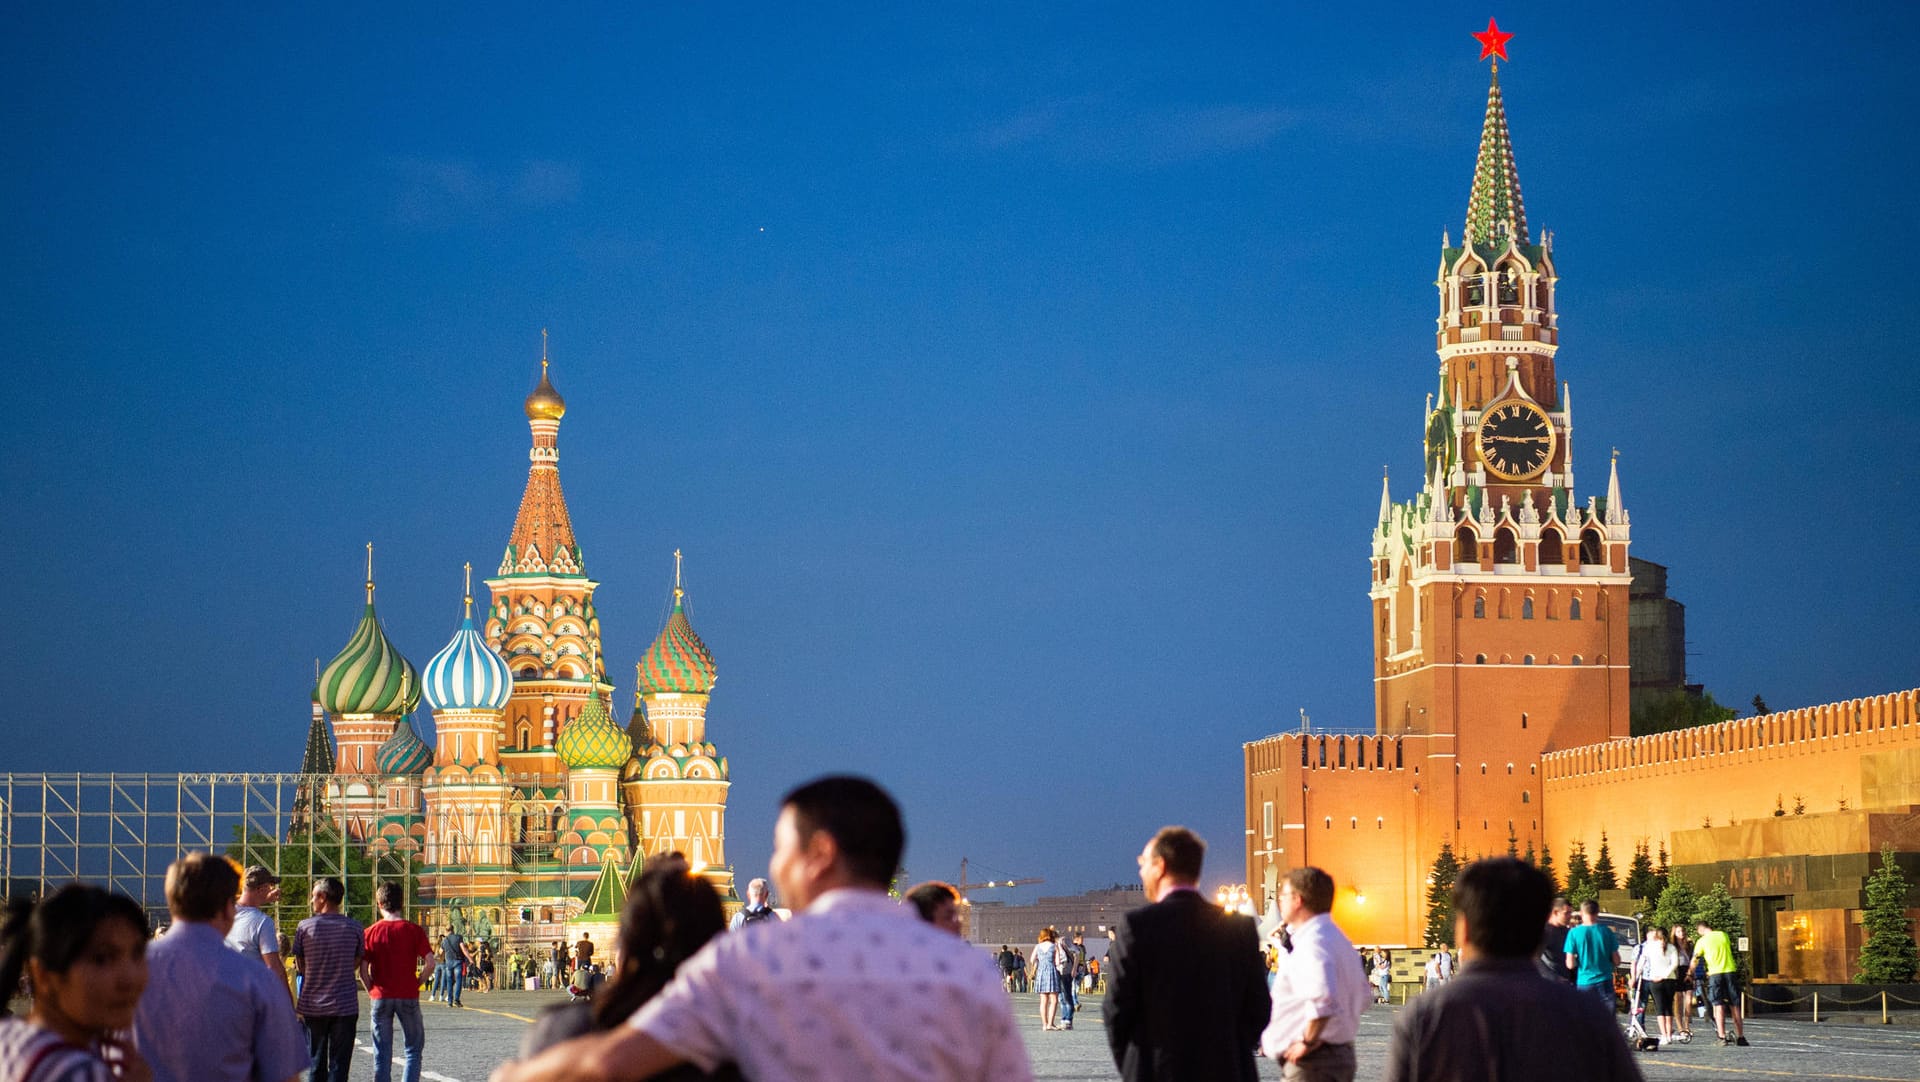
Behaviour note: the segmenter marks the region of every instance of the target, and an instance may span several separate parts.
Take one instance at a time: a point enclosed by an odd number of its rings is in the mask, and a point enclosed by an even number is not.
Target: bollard
[[[1883,1025],[1890,1024],[1888,1008],[1887,992],[1883,990],[1880,996],[1882,1003],[1882,1019]]]
[[[1813,1022],[1817,1024],[1819,1021],[1819,995],[1817,991],[1812,994],[1813,1012]]]

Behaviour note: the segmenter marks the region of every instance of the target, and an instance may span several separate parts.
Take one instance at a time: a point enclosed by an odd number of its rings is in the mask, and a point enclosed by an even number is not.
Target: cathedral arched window
[[[1527,596],[1522,600],[1521,619],[1530,620],[1534,618],[1534,601],[1531,596]]]
[[[1601,565],[1604,561],[1604,545],[1600,532],[1596,529],[1587,529],[1581,534],[1580,551],[1580,560],[1583,565]]]
[[[1543,567],[1564,564],[1564,554],[1561,536],[1558,531],[1550,528],[1542,531],[1539,546],[1539,563]]]
[[[524,724],[520,726],[518,733],[518,746],[520,751],[530,751],[531,731],[530,726]]]
[[[1477,539],[1472,527],[1464,524],[1456,532],[1454,551],[1454,562],[1459,563],[1478,562]]]
[[[1494,546],[1494,563],[1499,564],[1512,564],[1518,561],[1518,547],[1516,534],[1509,528],[1502,527],[1495,533]]]
[[[555,834],[556,839],[564,827],[564,808],[557,805],[552,809],[550,821],[550,830]]]
[[[1569,619],[1577,621],[1582,619],[1582,604],[1581,599],[1577,594],[1569,601]]]

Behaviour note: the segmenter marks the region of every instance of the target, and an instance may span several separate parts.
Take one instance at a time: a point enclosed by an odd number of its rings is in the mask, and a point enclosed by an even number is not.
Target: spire
[[[311,705],[311,719],[300,771],[304,774],[331,774],[334,770],[334,753],[325,711],[318,701],[317,674],[314,700]]]
[[[1605,521],[1610,525],[1624,524],[1627,520],[1622,498],[1617,466],[1619,453],[1616,447],[1613,452],[1606,500]]]
[[[472,567],[471,562],[463,563],[464,580],[463,591],[464,619],[470,621],[471,617],[472,598],[471,587],[471,575]]]
[[[1383,466],[1383,474],[1382,491],[1378,521],[1383,529],[1389,520],[1392,505],[1389,480],[1387,468]]]
[[[500,569],[499,575],[528,574],[585,578],[582,555],[575,537],[558,475],[557,432],[566,407],[549,377],[544,332],[540,382],[526,401],[526,412],[532,432],[529,477]]]
[[[366,577],[365,586],[367,597],[367,603],[370,607],[373,603],[375,586],[373,575],[373,543],[369,541],[366,545]]]
[[[1530,244],[1519,182],[1498,75],[1497,60],[1493,69],[1466,220],[1465,244],[1504,248],[1509,237],[1522,246]]]

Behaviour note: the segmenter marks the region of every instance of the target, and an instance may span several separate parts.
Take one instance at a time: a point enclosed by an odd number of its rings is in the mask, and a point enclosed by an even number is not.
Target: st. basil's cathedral
[[[737,905],[724,845],[729,766],[706,735],[706,711],[715,681],[715,660],[688,620],[677,550],[672,609],[664,627],[637,663],[635,707],[625,729],[614,722],[594,594],[559,481],[558,433],[566,408],[542,356],[540,382],[524,403],[532,438],[527,486],[477,627],[470,581],[461,625],[421,670],[389,640],[375,612],[372,549],[369,544],[365,609],[347,644],[318,674],[302,773],[331,777],[307,814],[332,824],[374,856],[400,856],[416,863],[419,906],[481,916],[511,943],[545,942],[585,926],[612,923],[627,880],[653,855],[678,850],[729,902]],[[423,699],[433,717],[435,742],[429,748],[410,719]]]

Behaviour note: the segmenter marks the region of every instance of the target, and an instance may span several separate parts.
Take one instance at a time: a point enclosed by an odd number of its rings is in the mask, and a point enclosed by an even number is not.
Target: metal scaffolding
[[[337,826],[325,795],[344,780],[341,776],[288,773],[12,773],[0,775],[0,896],[42,897],[73,880],[98,885],[136,899],[158,924],[167,920],[164,883],[167,866],[184,854],[209,851],[229,856],[243,866],[264,865],[286,880],[277,918],[283,930],[306,914],[306,886],[314,877],[335,876],[348,884],[348,915],[370,921],[373,881],[389,879],[404,883],[408,912],[433,930],[460,920],[498,942],[542,943],[567,938],[570,915],[565,907],[534,905],[508,913],[504,905],[469,905],[481,890],[460,888],[464,876],[477,885],[498,880],[502,870],[443,863],[424,869],[418,855],[378,854]],[[561,892],[591,871],[555,867],[547,834],[523,828],[510,842],[513,878]],[[385,806],[384,778],[353,778],[371,788],[373,806]],[[438,897],[419,898],[419,877],[431,875]],[[560,807],[565,801],[543,796],[540,807]]]

